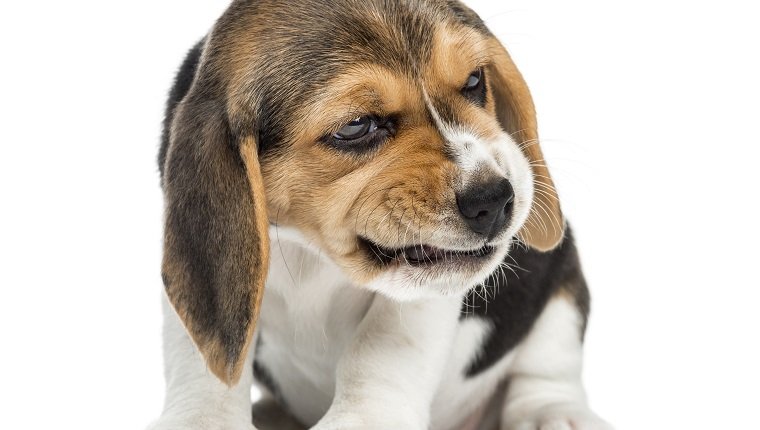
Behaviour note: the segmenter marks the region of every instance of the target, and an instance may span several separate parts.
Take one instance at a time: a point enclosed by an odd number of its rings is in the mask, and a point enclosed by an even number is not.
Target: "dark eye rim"
[[[337,140],[344,141],[351,141],[359,139],[377,130],[378,126],[377,120],[372,116],[362,116],[357,118],[343,126],[338,132],[333,133],[332,137]],[[348,127],[353,123],[358,121],[366,121],[361,130],[353,135],[342,135],[340,131]]]
[[[395,118],[390,116],[386,117],[378,115],[365,115],[354,119],[369,119],[371,124],[374,124],[373,129],[359,137],[349,139],[337,137],[337,132],[332,132],[325,135],[320,141],[326,145],[341,152],[346,152],[361,153],[369,151],[379,146],[396,134],[396,122]],[[350,124],[350,122],[344,125],[341,129]]]
[[[469,75],[461,91],[462,95],[469,100],[482,108],[486,105],[487,88],[486,81],[486,75],[484,67],[480,67]],[[469,86],[469,81],[473,76],[477,76],[478,80],[477,84],[473,86]]]

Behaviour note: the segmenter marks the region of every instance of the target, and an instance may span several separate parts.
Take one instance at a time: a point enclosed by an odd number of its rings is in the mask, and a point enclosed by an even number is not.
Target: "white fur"
[[[400,301],[411,301],[438,298],[442,296],[455,297],[461,297],[472,287],[481,283],[498,268],[499,264],[503,261],[509,249],[509,243],[503,243],[493,252],[488,261],[481,264],[477,270],[469,270],[465,271],[463,267],[436,268],[436,272],[423,268],[407,265],[399,265],[392,269],[388,269],[368,284],[366,288]]]
[[[373,302],[350,344],[338,363],[336,394],[330,409],[315,428],[320,430],[345,429],[427,429],[430,421],[430,406],[439,384],[451,347],[458,320],[458,310],[461,305],[461,298],[441,298],[409,303],[399,303],[376,294]]]
[[[336,377],[336,365],[372,302],[373,293],[353,287],[334,262],[312,247],[296,230],[272,227],[270,233],[272,238],[270,267],[259,324],[262,341],[257,356],[278,383],[295,416],[302,422],[314,423],[329,409],[335,389]]]
[[[423,90],[423,94],[428,110],[433,118],[438,129],[445,141],[448,148],[454,155],[457,165],[462,173],[458,186],[460,190],[465,190],[475,176],[484,176],[503,177],[509,180],[515,194],[512,216],[509,227],[492,242],[499,244],[507,241],[514,236],[523,225],[529,216],[534,194],[534,179],[529,161],[525,156],[516,141],[507,132],[502,132],[493,139],[485,139],[474,132],[461,125],[453,125],[445,122],[435,108],[427,92]]]
[[[547,305],[528,337],[516,348],[483,373],[468,379],[463,373],[492,329],[488,322],[474,318],[458,322],[462,296],[448,297],[401,303],[352,285],[336,266],[294,230],[272,231],[272,261],[258,331],[262,342],[256,358],[270,372],[291,412],[300,420],[318,430],[349,429],[410,429],[455,430],[488,401],[503,378],[511,377],[509,396],[503,410],[504,430],[609,429],[587,407],[580,377],[581,365],[580,317],[577,309],[565,298],[556,298]],[[150,430],[185,429],[217,429],[250,430],[251,356],[240,384],[230,389],[219,382],[206,368],[172,308],[165,302],[165,350],[168,388],[164,415]]]
[[[250,388],[253,381],[251,365],[245,366],[239,384],[230,388],[216,378],[207,368],[202,356],[192,341],[178,316],[164,295],[162,300],[164,319],[163,335],[166,388],[164,408],[161,418],[149,426],[147,430],[184,430],[188,429],[221,430],[253,430],[251,411],[251,395]],[[252,350],[248,359],[250,364],[252,354]]]
[[[481,176],[485,170],[487,175],[506,178],[510,181],[514,194],[512,217],[508,228],[497,237],[493,242],[498,243],[505,241],[514,236],[523,225],[529,216],[534,192],[533,174],[528,160],[524,155],[515,141],[508,134],[503,132],[493,140],[485,140],[462,128],[443,125],[443,133],[456,155],[458,164],[463,173],[461,183],[462,189],[466,188],[474,176]]]
[[[495,142],[488,142],[461,126],[454,126],[444,121],[435,107],[426,90],[422,89],[428,110],[433,118],[438,129],[444,139],[447,146],[453,153],[459,167],[465,174],[462,180],[462,185],[466,185],[472,174],[481,169],[489,169],[496,173],[501,170],[496,162],[496,148]],[[500,172],[504,175],[508,172]]]
[[[502,133],[494,139],[486,140],[460,126],[444,123],[423,87],[423,93],[428,108],[442,137],[453,153],[461,172],[459,187],[464,190],[473,177],[482,175],[507,178],[512,185],[515,195],[510,223],[504,231],[488,244],[496,247],[489,260],[475,270],[461,266],[444,268],[438,267],[433,271],[401,264],[393,269],[388,269],[365,287],[370,290],[398,300],[419,300],[437,297],[461,295],[474,286],[483,282],[503,261],[509,251],[510,241],[518,232],[529,216],[534,191],[532,170],[528,161],[515,141],[506,133]],[[477,249],[485,245],[484,238],[478,237],[471,243],[463,243],[459,233],[443,225],[427,237],[409,238],[446,249],[459,250]]]
[[[292,231],[287,231],[272,247],[272,268],[263,304],[260,327],[262,343],[257,356],[278,383],[281,393],[297,418],[303,422],[315,423],[324,415],[316,429],[374,428],[428,428],[430,405],[436,392],[455,337],[462,297],[436,298],[423,301],[401,303],[353,286],[330,260],[311,251],[305,240],[283,241],[283,237],[298,238]]]
[[[483,373],[469,379],[463,374],[493,328],[487,322],[474,318],[459,322],[462,299],[468,289],[482,282],[503,260],[509,249],[509,242],[528,217],[534,190],[530,165],[515,142],[505,133],[490,142],[444,123],[429,104],[442,134],[453,147],[463,173],[462,184],[484,168],[509,179],[515,191],[514,213],[507,229],[493,243],[498,247],[489,261],[477,268],[450,267],[419,275],[422,269],[401,264],[363,287],[355,286],[329,257],[294,229],[273,227],[269,232],[272,240],[271,263],[257,333],[261,341],[256,358],[272,376],[293,416],[317,430],[362,429],[456,430],[471,417],[477,425],[477,416],[504,378],[510,377],[510,392],[502,412],[502,430],[591,430],[608,428],[588,409],[580,379],[581,365],[580,317],[576,308],[563,298],[554,299],[543,312],[527,339]],[[164,301],[167,393],[164,415],[150,430],[187,429],[251,430],[250,394],[252,358],[247,361],[241,382],[234,388],[225,387],[207,369],[172,308]],[[484,245],[472,242],[470,250]]]
[[[488,322],[477,318],[468,318],[460,323],[455,340],[456,347],[448,361],[448,365],[444,373],[447,375],[440,387],[432,406],[433,414],[432,429],[441,430],[461,430],[461,425],[464,420],[473,414],[487,402],[496,389],[514,358],[512,353],[506,355],[487,370],[471,378],[466,377],[464,371],[471,363],[475,354],[482,346],[493,328]]]
[[[560,296],[549,302],[528,336],[516,349],[515,359],[507,373],[510,382],[506,403],[502,411],[502,430],[607,430],[612,428],[595,415],[588,407],[581,378],[582,366],[581,317],[577,309],[568,298]]]
[[[527,217],[533,194],[532,178],[527,161],[513,140],[506,134],[489,143],[439,122],[442,132],[454,145],[463,145],[463,153],[476,153],[476,158],[462,156],[462,166],[467,176],[469,167],[496,169],[512,182],[516,195],[513,221],[499,240],[492,259],[475,271],[456,267],[425,277],[415,277],[420,269],[405,265],[385,272],[366,287],[355,286],[329,257],[294,229],[271,227],[272,244],[270,269],[257,333],[261,341],[256,357],[273,377],[285,402],[296,418],[318,430],[351,429],[411,429],[456,430],[471,417],[476,426],[478,414],[505,377],[510,377],[510,392],[502,413],[502,430],[592,430],[609,428],[588,409],[580,378],[581,366],[580,317],[576,308],[562,297],[551,301],[528,336],[520,345],[480,375],[468,379],[463,374],[493,328],[487,322],[474,318],[458,322],[463,294],[494,271],[509,250],[509,238],[515,235]],[[237,387],[227,388],[209,372],[173,310],[164,299],[165,326],[164,331],[167,389],[164,413],[150,430],[187,429],[251,430],[250,394],[252,358],[247,361],[244,374]]]

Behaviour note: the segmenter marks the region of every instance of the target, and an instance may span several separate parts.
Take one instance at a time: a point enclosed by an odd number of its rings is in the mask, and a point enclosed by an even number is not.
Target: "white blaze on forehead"
[[[508,133],[503,132],[491,139],[485,139],[472,129],[462,125],[455,125],[446,123],[435,108],[424,86],[422,90],[427,107],[455,162],[460,169],[460,177],[455,191],[465,190],[472,186],[477,186],[478,181],[489,180],[495,177],[504,177],[510,181],[514,194],[514,200],[511,227],[505,237],[514,235],[527,219],[530,211],[534,193],[533,176],[529,161],[516,141]]]
[[[498,147],[502,139],[488,141],[465,127],[446,123],[439,114],[427,92],[423,86],[422,91],[429,111],[434,120],[439,131],[444,138],[447,149],[453,156],[457,164],[463,171],[462,180],[466,183],[476,171],[490,171],[496,174],[507,176],[501,152]]]

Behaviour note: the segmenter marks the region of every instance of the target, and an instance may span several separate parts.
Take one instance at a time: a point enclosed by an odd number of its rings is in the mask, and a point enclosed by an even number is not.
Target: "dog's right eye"
[[[395,134],[395,122],[392,117],[381,117],[373,115],[368,115],[357,118],[346,124],[336,132],[329,134],[322,138],[322,142],[338,150],[358,153],[370,150],[377,147],[386,141],[387,139]]]
[[[333,138],[339,140],[350,141],[359,139],[377,131],[378,125],[376,121],[370,117],[366,116],[357,118],[347,124],[337,132],[333,134]]]

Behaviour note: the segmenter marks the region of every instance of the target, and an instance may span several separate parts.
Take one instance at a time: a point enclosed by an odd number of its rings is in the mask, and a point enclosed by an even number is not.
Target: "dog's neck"
[[[321,288],[331,288],[350,285],[351,282],[342,271],[314,242],[309,240],[296,228],[271,225],[269,230],[270,236],[270,250],[271,259],[267,285],[272,285],[276,288],[294,288],[300,290],[307,288],[314,284]]]
[[[258,327],[260,343],[256,353],[260,360],[267,363],[268,369],[280,377],[278,381],[285,390],[291,387],[304,387],[300,378],[308,377],[313,385],[321,389],[314,393],[302,388],[286,393],[296,410],[300,412],[299,419],[313,423],[329,408],[335,379],[335,367],[341,355],[354,335],[372,302],[374,294],[353,285],[338,266],[318,248],[309,242],[295,229],[271,226],[270,230],[271,246],[271,260]],[[310,370],[305,375],[296,371],[297,368]],[[295,369],[292,363],[298,363]]]
[[[360,318],[368,307],[373,294],[353,284],[338,265],[329,258],[324,252],[295,229],[281,226],[270,226],[271,256],[270,267],[266,286],[265,299],[270,302],[279,302],[273,306],[293,318],[304,321],[311,319],[313,325],[316,321],[337,316],[335,312],[348,312],[343,317],[351,319]],[[272,315],[263,305],[263,320]],[[282,324],[293,324],[283,320]]]

